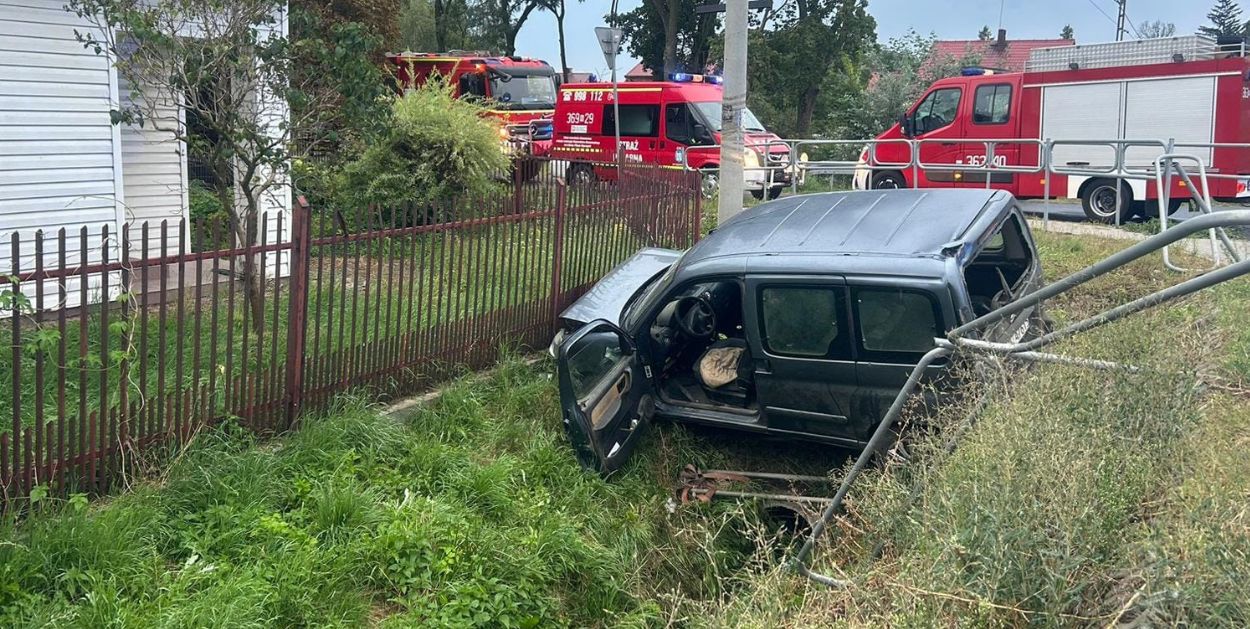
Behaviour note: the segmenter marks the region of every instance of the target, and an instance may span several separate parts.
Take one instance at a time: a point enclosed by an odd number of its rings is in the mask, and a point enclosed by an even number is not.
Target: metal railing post
[[[552,289],[551,318],[553,322],[559,314],[563,300],[561,279],[563,270],[564,236],[567,199],[567,186],[563,184],[558,184],[554,220],[553,252],[552,275],[551,283]]]
[[[305,350],[308,322],[307,314],[309,273],[311,254],[311,210],[303,197],[299,197],[293,205],[292,214],[292,238],[291,251],[287,333],[285,428],[290,429],[297,420],[302,406],[304,382]]]

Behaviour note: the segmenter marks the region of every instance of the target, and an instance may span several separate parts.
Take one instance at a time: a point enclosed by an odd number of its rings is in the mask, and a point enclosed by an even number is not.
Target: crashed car
[[[565,430],[583,467],[607,474],[624,464],[652,419],[659,418],[733,429],[764,436],[803,439],[861,450],[921,357],[949,330],[1040,288],[1042,275],[1035,243],[1015,198],[1004,191],[947,189],[866,191],[795,196],[745,210],[684,252],[649,247],[623,262],[560,315],[561,328],[553,342]],[[1004,320],[981,336],[987,340],[1017,341],[1045,324],[1039,309],[1030,309]],[[926,377],[937,379],[948,366],[938,362]]]

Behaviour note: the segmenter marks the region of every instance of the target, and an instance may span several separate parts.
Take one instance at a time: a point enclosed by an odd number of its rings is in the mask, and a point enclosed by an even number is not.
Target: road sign
[[[595,32],[609,69],[616,70],[616,58],[620,48],[620,44],[623,38],[623,30],[609,27],[595,27]]]

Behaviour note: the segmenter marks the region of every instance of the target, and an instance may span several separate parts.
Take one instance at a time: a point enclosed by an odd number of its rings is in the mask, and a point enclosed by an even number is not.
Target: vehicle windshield
[[[671,285],[680,259],[662,272],[658,273],[647,281],[630,299],[625,305],[622,320],[624,329],[632,329],[641,313],[645,304],[652,303],[658,295],[666,292]]]
[[[497,107],[504,109],[520,110],[549,109],[554,107],[556,99],[556,89],[553,75],[525,74],[503,75],[495,74],[491,79],[491,93]]]
[[[691,104],[699,117],[703,119],[699,121],[707,127],[709,131],[720,133],[722,125],[722,102],[698,102]],[[742,126],[745,131],[766,132],[765,127],[749,109],[743,108]]]

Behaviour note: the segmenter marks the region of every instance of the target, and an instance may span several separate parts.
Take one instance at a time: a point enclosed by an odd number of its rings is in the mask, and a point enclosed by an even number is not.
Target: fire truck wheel
[[[904,178],[900,173],[890,171],[882,171],[873,175],[871,185],[871,189],[900,189],[908,187]]]
[[[1125,183],[1120,183],[1120,194],[1118,200],[1116,192],[1116,180],[1108,179],[1099,179],[1088,182],[1081,194],[1082,208],[1088,219],[1095,222],[1108,223],[1114,223],[1118,214],[1121,221],[1129,220],[1132,216],[1133,201],[1131,188]]]
[[[570,184],[577,185],[589,185],[595,183],[597,179],[592,166],[588,163],[572,163],[567,167],[565,180]]]
[[[1168,210],[1168,216],[1172,216],[1183,208],[1187,208],[1191,211],[1195,210],[1193,200],[1186,198],[1184,199],[1169,199]],[[1159,203],[1158,199],[1153,199],[1145,202],[1144,211],[1144,218],[1159,218]]]
[[[701,190],[704,199],[711,199],[718,193],[719,187],[718,171],[709,169],[702,172],[701,183]],[[717,168],[714,166],[711,168]]]

